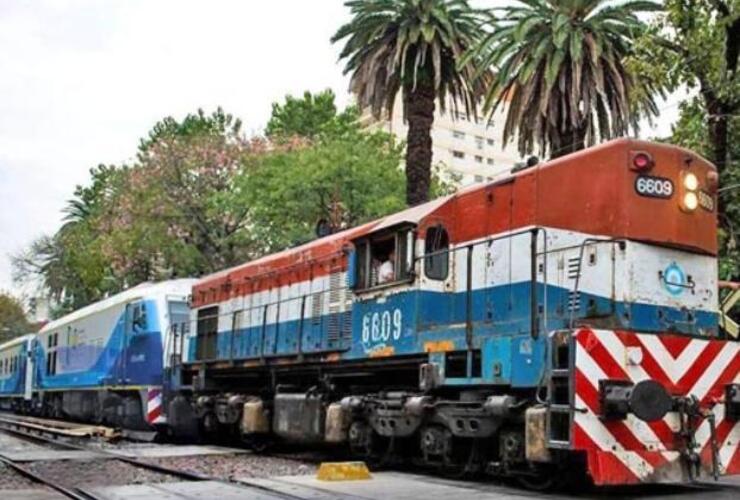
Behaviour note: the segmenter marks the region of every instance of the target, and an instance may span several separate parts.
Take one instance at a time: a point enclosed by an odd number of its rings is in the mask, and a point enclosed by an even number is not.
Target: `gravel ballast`
[[[40,461],[26,464],[27,468],[40,476],[70,488],[78,488],[105,485],[119,485],[168,482],[175,481],[182,481],[181,478],[148,470],[121,461],[104,459],[96,460],[70,460]]]
[[[23,475],[3,463],[0,463],[0,491],[5,490],[34,489],[42,489],[44,486]]]
[[[171,468],[222,479],[249,478],[264,478],[277,476],[314,474],[317,468],[315,464],[307,463],[302,461],[263,455],[245,454],[234,454],[232,455],[214,455],[181,457],[149,458],[140,460]]]

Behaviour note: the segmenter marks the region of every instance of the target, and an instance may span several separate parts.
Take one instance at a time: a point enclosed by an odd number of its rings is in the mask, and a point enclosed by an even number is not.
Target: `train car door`
[[[135,334],[146,330],[146,315],[144,301],[135,301],[127,304],[125,310],[125,324],[122,336],[121,347],[120,346],[119,379],[120,383],[128,384],[130,376],[136,374],[130,373],[129,365],[131,361],[129,358],[131,349],[131,343]]]
[[[24,385],[24,399],[28,401],[32,400],[33,392],[34,370],[34,351],[36,342],[34,338],[26,340],[25,351],[25,355],[26,357],[25,362]]]
[[[182,352],[184,339],[189,333],[189,307],[187,302],[180,300],[167,300],[169,325],[166,334],[164,344],[167,350],[165,360],[165,368],[170,368],[180,364],[183,354]]]
[[[217,352],[217,343],[218,321],[219,310],[218,306],[204,308],[197,311],[196,348],[196,360],[212,360],[216,358]]]

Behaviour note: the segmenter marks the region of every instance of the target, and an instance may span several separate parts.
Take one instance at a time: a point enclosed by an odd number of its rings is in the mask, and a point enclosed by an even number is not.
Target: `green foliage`
[[[669,89],[674,90],[683,85],[698,92],[706,112],[708,138],[712,148],[706,151],[707,156],[715,163],[722,174],[731,159],[729,136],[731,123],[740,113],[740,73],[738,69],[740,50],[740,0],[666,0],[664,13],[656,18],[649,33],[640,45],[633,63],[640,69],[646,71],[650,78]]]
[[[435,100],[443,110],[450,100],[456,112],[460,103],[468,115],[476,115],[480,94],[485,82],[485,74],[475,82],[473,78],[476,68],[474,59],[463,61],[462,56],[470,48],[476,44],[480,35],[481,16],[479,11],[471,9],[466,0],[352,0],[344,4],[350,8],[352,20],[341,27],[332,38],[332,42],[345,41],[339,58],[346,59],[345,74],[351,74],[350,90],[356,95],[360,108],[368,108],[379,118],[384,110],[391,114],[397,94],[402,91],[404,99],[404,115],[409,124],[406,155],[407,203],[413,205],[428,200],[431,184],[431,163],[432,157],[430,131],[434,117]]]
[[[32,327],[28,322],[25,315],[22,304],[14,297],[6,293],[0,292],[0,344],[14,338],[31,332]]]
[[[332,90],[328,89],[316,94],[306,91],[301,99],[290,95],[286,96],[283,104],[273,102],[271,116],[266,127],[265,134],[272,139],[287,138],[298,136],[308,138],[315,138],[329,127],[353,122],[356,118],[356,110],[349,108],[338,114],[335,102],[335,95]]]
[[[312,239],[317,221],[324,219],[331,222],[336,231],[403,209],[404,179],[399,166],[401,159],[401,149],[389,134],[379,132],[367,134],[355,126],[339,134],[329,134],[311,146],[279,151],[257,158],[249,168],[243,170],[234,182],[240,189],[240,201],[251,208],[251,233],[263,246],[261,252],[274,251]]]
[[[632,53],[634,40],[647,28],[638,17],[639,13],[659,9],[659,4],[647,1],[616,2],[609,0],[578,0],[565,2],[552,0],[528,0],[502,9],[502,17],[490,19],[492,29],[468,57],[479,57],[481,69],[495,68],[496,76],[486,95],[484,107],[491,114],[502,106],[507,105],[507,116],[504,129],[504,143],[518,136],[518,148],[523,156],[537,149],[541,155],[549,150],[552,156],[560,156],[606,139],[627,134],[630,128],[636,129],[641,116],[658,114],[653,98],[658,87],[640,91],[637,77],[625,64],[625,59]]]
[[[195,114],[189,114],[180,122],[170,116],[166,117],[156,124],[148,134],[146,138],[140,139],[139,152],[145,154],[153,146],[162,141],[180,138],[188,138],[209,136],[238,137],[241,131],[242,122],[219,107],[210,115],[206,115],[202,109],[198,109]]]

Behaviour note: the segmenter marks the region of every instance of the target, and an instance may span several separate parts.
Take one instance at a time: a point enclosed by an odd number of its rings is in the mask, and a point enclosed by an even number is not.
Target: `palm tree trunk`
[[[435,100],[435,94],[432,86],[419,81],[415,89],[405,89],[404,94],[408,125],[406,157],[407,202],[408,206],[414,206],[428,201],[431,181],[432,147],[431,128],[434,120]]]

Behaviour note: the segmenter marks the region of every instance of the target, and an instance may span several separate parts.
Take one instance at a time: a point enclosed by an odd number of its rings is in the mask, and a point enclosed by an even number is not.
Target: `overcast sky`
[[[138,141],[158,119],[170,115],[180,118],[200,107],[210,112],[219,105],[242,119],[246,133],[260,132],[269,117],[271,103],[286,95],[331,88],[337,93],[341,105],[348,103],[347,82],[337,61],[338,50],[328,39],[348,15],[340,0],[200,1],[172,0],[1,0],[0,5],[0,225],[0,290],[20,291],[12,282],[9,255],[19,251],[35,238],[58,229],[62,209],[77,184],[86,182],[90,168],[100,163],[121,163],[133,158]],[[668,109],[659,131],[667,131],[675,115],[675,106]]]

